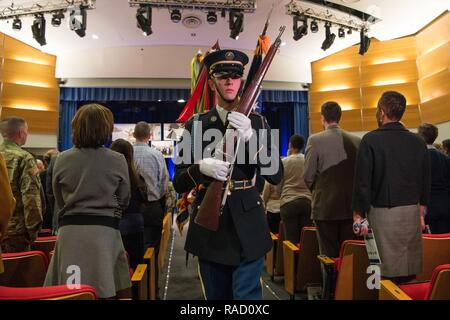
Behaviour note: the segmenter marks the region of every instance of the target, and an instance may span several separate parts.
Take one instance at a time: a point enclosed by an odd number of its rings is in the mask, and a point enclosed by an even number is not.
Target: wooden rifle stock
[[[206,192],[196,216],[194,222],[211,231],[217,231],[219,226],[219,218],[222,211],[222,192],[228,192],[228,183],[226,187],[224,187],[224,181],[213,180],[207,188]],[[236,110],[248,116],[252,109],[259,92],[262,82],[275,55],[281,43],[281,36],[283,33],[285,28],[284,26],[280,28],[280,33],[272,45],[250,84],[239,101]],[[232,178],[230,176],[228,182]]]

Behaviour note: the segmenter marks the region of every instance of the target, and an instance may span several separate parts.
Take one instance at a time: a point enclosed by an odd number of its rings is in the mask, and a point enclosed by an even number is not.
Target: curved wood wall
[[[368,52],[364,56],[358,55],[359,45],[354,46],[312,63],[312,83],[310,91],[310,123],[311,133],[321,131],[320,112],[321,105],[326,101],[333,100],[339,103],[343,110],[341,125],[344,129],[351,131],[370,131],[377,127],[375,116],[377,101],[383,92],[389,90],[398,91],[405,95],[408,104],[406,112],[402,120],[408,128],[415,128],[422,122],[440,123],[450,120],[450,14],[446,12],[416,35],[404,38],[381,42],[373,39]]]
[[[55,73],[56,57],[52,55],[46,54],[11,37],[0,33],[0,50],[2,61],[0,71],[1,86],[0,91],[0,103],[2,107],[2,111],[1,118],[12,116],[19,116],[23,117],[27,120],[30,133],[51,134],[57,134],[58,130],[59,106],[59,88]]]

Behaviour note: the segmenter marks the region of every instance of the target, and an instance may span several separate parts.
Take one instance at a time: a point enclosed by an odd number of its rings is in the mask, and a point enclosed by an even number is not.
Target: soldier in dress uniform
[[[255,185],[255,180],[257,169],[261,170],[261,175],[272,184],[279,184],[283,175],[283,169],[277,148],[271,146],[270,129],[265,118],[260,114],[252,112],[248,117],[241,113],[233,111],[241,89],[244,67],[248,62],[248,58],[244,53],[234,50],[218,50],[206,56],[204,62],[209,72],[209,84],[216,96],[217,105],[210,111],[196,116],[187,121],[183,138],[179,145],[179,152],[175,167],[174,186],[177,192],[182,193],[198,188],[197,196],[194,202],[185,247],[186,251],[198,257],[200,274],[206,298],[210,300],[221,299],[250,299],[255,300],[263,298],[260,278],[264,263],[264,256],[271,249],[272,243],[266,218],[263,202]],[[236,164],[233,170],[231,180],[231,189],[219,220],[219,227],[217,231],[211,231],[194,222],[197,213],[209,183],[215,180],[226,181],[230,171],[230,163],[213,157],[202,157],[196,163],[194,142],[201,141],[201,150],[211,154],[211,142],[201,138],[206,131],[213,129],[224,134],[228,124],[237,131],[241,139],[241,143],[245,142],[245,162]],[[256,139],[260,148],[249,156],[248,146],[251,139]],[[258,133],[260,129],[267,129],[267,141],[261,143]],[[261,161],[260,151],[271,157],[271,162]],[[184,158],[184,152],[191,152],[191,157]],[[270,167],[275,170],[263,170]],[[191,139],[185,139],[189,134]],[[250,159],[257,159],[252,163]]]
[[[4,157],[13,194],[16,200],[16,207],[10,219],[6,233],[1,241],[2,252],[20,252],[30,250],[31,243],[35,240],[42,225],[41,186],[39,178],[39,172],[34,157],[28,152],[20,147],[26,143],[28,132],[28,127],[26,122],[23,118],[17,117],[10,117],[0,121],[0,131],[3,137],[4,141],[0,146],[0,152]]]

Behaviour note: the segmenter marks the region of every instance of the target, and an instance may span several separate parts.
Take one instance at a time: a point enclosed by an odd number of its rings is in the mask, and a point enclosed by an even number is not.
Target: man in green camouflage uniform
[[[42,224],[42,212],[40,190],[41,186],[36,163],[32,155],[20,147],[26,143],[28,132],[28,127],[26,122],[23,118],[17,117],[10,117],[0,121],[0,131],[3,137],[4,141],[0,146],[0,152],[4,157],[13,194],[16,200],[16,207],[9,222],[7,231],[1,242],[1,247],[3,252],[20,252],[30,250],[30,246],[37,236]]]

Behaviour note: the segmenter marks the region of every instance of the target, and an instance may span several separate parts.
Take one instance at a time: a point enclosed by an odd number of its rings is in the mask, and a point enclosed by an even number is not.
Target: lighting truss
[[[80,6],[86,9],[95,9],[95,4],[96,0],[54,0],[52,1],[46,1],[36,2],[30,5],[16,5],[18,6],[11,5],[7,7],[0,8],[0,20],[10,19],[12,18],[26,16],[33,16],[37,14],[55,13],[56,12],[66,11],[70,7],[76,6]]]
[[[141,5],[149,5],[153,7],[160,8],[181,9],[204,10],[240,10],[247,13],[253,13],[256,9],[256,0],[238,0],[240,1],[232,0],[218,0],[214,1],[210,0],[128,0],[130,7],[137,7]]]
[[[319,10],[308,7],[301,3],[293,0],[286,5],[286,13],[293,16],[302,14],[306,17],[321,21],[330,23],[341,27],[345,27],[352,30],[359,31],[362,29],[368,30],[371,24],[379,21],[379,19],[370,19],[363,20],[359,17],[350,15],[350,14],[341,12],[342,15],[338,15],[338,13],[334,13],[329,9],[325,7],[323,10]],[[316,1],[310,1],[313,2],[318,2]],[[336,9],[332,10],[335,11]]]

